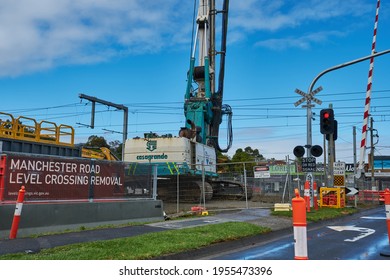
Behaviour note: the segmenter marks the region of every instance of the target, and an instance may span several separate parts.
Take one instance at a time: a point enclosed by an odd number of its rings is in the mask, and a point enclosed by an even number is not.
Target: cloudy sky
[[[97,105],[96,128],[92,130],[83,125],[90,122],[90,103],[77,97],[81,93],[129,107],[129,137],[142,136],[144,132],[171,133],[177,135],[179,128],[184,125],[183,103],[190,52],[194,1],[168,0],[55,0],[0,0],[0,88],[3,99],[0,105],[1,112],[71,125],[76,128],[76,142],[83,142],[91,134],[103,136],[110,141],[121,139],[123,112]],[[234,142],[230,153],[247,146],[259,149],[265,157],[283,159],[298,145],[306,145],[306,110],[293,104],[302,97],[294,92],[297,88],[306,92],[314,77],[327,68],[371,54],[377,0],[312,0],[304,1],[230,0],[230,6],[224,101],[233,108],[233,124]],[[338,159],[352,163],[353,126],[357,127],[357,141],[360,146],[369,63],[366,61],[325,75],[316,83],[324,89],[315,96],[324,102],[313,109],[317,116],[322,108],[333,106],[339,125],[337,148]],[[375,150],[378,155],[390,155],[390,133],[388,129],[390,118],[390,87],[388,74],[390,54],[376,58],[373,79],[372,114],[380,138]],[[376,51],[390,50],[390,4],[383,1],[380,7]],[[318,117],[313,120],[313,144],[322,144],[322,136],[319,131]],[[222,139],[225,133],[223,124],[221,130]],[[216,1],[220,9],[222,1]]]

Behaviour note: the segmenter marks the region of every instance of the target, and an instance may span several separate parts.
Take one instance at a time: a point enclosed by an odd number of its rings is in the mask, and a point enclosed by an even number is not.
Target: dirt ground
[[[292,219],[290,218],[270,215],[270,210],[274,208],[274,203],[269,203],[254,201],[248,201],[248,205],[245,201],[223,200],[213,200],[206,202],[206,210],[210,213],[225,218],[229,217],[237,220],[234,215],[243,218],[243,216],[249,215],[250,219],[245,221],[261,226],[271,228],[272,231],[292,227]],[[178,205],[175,203],[164,203],[164,210],[169,217],[180,217],[188,214],[192,215],[191,208],[199,206],[203,207],[203,204],[183,203]],[[268,214],[264,214],[266,209]]]
[[[250,208],[273,208],[275,203],[268,203],[256,201],[249,200],[248,202],[239,200],[212,200],[210,201],[206,201],[206,203],[201,202],[197,203],[196,202],[192,203],[184,203],[168,202],[164,202],[163,205],[164,210],[168,215],[172,214],[176,214],[190,212],[192,207],[205,207],[209,211],[221,211],[236,210]]]

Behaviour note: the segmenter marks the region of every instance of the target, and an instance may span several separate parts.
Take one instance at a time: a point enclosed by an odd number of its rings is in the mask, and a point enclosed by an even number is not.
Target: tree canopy
[[[93,135],[91,135],[88,139],[86,143],[84,144],[87,146],[97,148],[103,147],[110,148],[110,147],[105,138],[101,136]]]
[[[241,148],[237,149],[230,160],[230,157],[221,153],[217,153],[217,157],[219,165],[218,166],[218,172],[243,172],[244,165],[239,163],[245,163],[245,168],[247,171],[252,172],[255,165],[257,161],[261,161],[265,159],[263,155],[259,151],[258,149],[253,149],[249,146],[243,149]]]

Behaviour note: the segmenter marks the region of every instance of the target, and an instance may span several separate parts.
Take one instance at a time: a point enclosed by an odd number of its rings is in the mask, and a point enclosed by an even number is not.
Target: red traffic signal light
[[[334,132],[334,114],[333,109],[322,109],[320,112],[320,132],[323,134],[333,134]]]

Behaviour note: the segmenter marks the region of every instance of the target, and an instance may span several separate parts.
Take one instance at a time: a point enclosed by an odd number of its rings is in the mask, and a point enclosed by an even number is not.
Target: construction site
[[[92,115],[90,127],[94,128],[95,104],[102,104],[124,112],[123,136],[120,155],[105,147],[91,147],[75,142],[75,130],[72,126],[0,111],[0,238],[7,238],[12,225],[16,205],[22,217],[19,227],[19,237],[37,233],[108,224],[121,224],[137,221],[162,221],[171,215],[192,214],[207,214],[208,210],[225,210],[255,208],[268,208],[275,209],[277,204],[290,211],[290,203],[296,189],[306,196],[311,207],[337,207],[356,206],[360,203],[384,203],[384,190],[390,186],[390,156],[375,156],[373,146],[368,161],[365,160],[366,142],[362,140],[360,161],[352,164],[335,160],[335,142],[337,138],[337,123],[332,107],[321,113],[321,132],[324,136],[324,146],[312,145],[311,140],[304,145],[293,148],[296,159],[285,158],[281,160],[253,158],[249,161],[225,163],[221,159],[221,155],[231,150],[233,138],[232,120],[233,108],[224,103],[225,63],[229,9],[229,1],[224,1],[219,11],[214,1],[199,1],[193,21],[194,29],[184,99],[182,103],[185,120],[181,127],[177,127],[177,135],[153,133],[153,128],[137,137],[127,138],[128,107],[83,94],[78,97],[92,102]],[[317,102],[312,91],[307,94],[296,92],[304,97],[299,104],[306,101],[308,110]],[[227,136],[226,147],[221,147],[221,122],[226,119],[227,131],[222,135]],[[325,156],[323,163],[307,161],[321,156]],[[370,131],[373,139],[375,130],[372,124],[369,130],[365,127],[364,132]],[[311,130],[311,110],[308,116],[308,126]],[[323,122],[329,122],[327,131]],[[365,60],[379,55],[374,53]],[[19,201],[22,192],[23,201]]]

